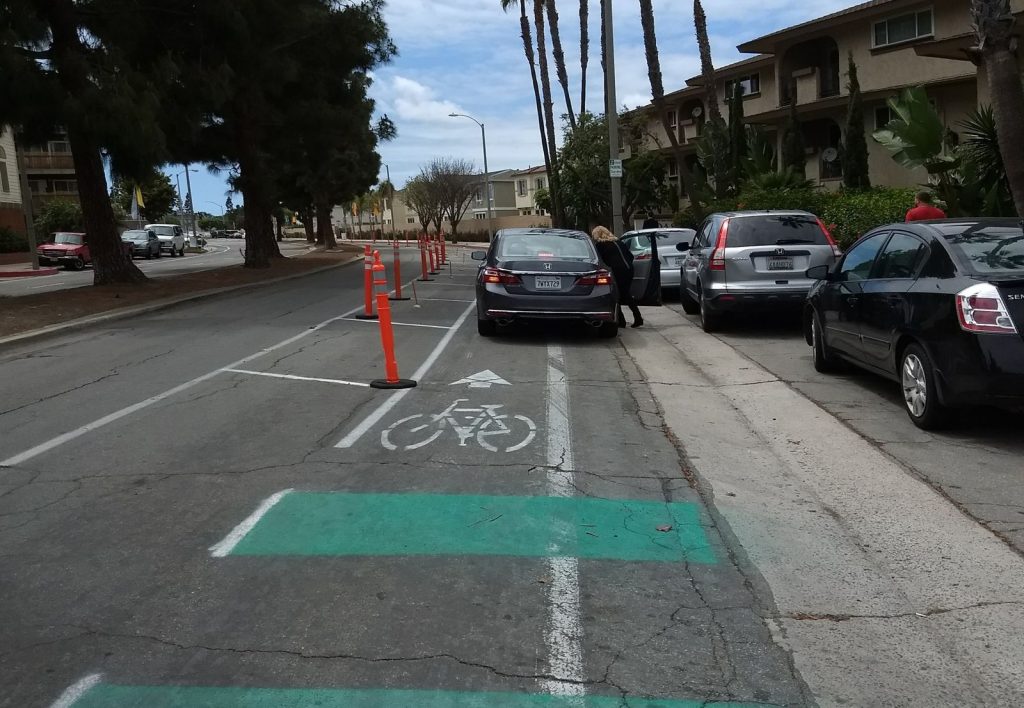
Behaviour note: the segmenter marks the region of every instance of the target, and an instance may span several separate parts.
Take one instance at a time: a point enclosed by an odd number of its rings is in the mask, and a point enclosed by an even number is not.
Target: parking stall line
[[[446,330],[450,330],[452,326],[436,325],[413,323],[408,323],[392,321],[392,326],[399,326],[425,328]],[[340,321],[347,321],[378,325],[378,322],[374,320],[363,320],[345,317],[346,318],[339,318]]]
[[[402,389],[395,392],[336,444],[335,448],[344,449],[351,448],[404,398],[412,389]],[[412,375],[412,380],[419,381],[427,374],[450,343],[463,324],[475,308],[475,302],[468,307],[464,311],[447,332],[424,362]]]

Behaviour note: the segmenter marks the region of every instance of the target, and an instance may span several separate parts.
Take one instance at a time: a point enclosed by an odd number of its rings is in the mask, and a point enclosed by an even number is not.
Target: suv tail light
[[[522,284],[521,278],[514,274],[491,267],[487,267],[482,271],[481,278],[481,282],[491,284],[514,285]]]
[[[1016,334],[1017,330],[996,287],[987,283],[970,286],[956,295],[956,310],[961,327],[964,331],[979,333],[997,333]]]
[[[588,286],[611,285],[611,275],[609,271],[603,269],[591,274],[582,276],[578,279],[576,284],[582,286]]]
[[[816,217],[817,222],[832,249],[833,253],[837,258],[842,255],[842,251],[834,239],[829,230],[822,221],[821,219]]]
[[[709,269],[715,271],[721,271],[725,270],[725,253],[730,219],[726,217],[723,221],[718,232],[716,244],[711,254],[710,260]]]

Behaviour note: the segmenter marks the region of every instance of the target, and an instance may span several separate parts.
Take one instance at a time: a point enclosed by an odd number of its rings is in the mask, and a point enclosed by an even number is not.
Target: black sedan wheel
[[[910,344],[902,353],[900,371],[902,392],[908,414],[915,425],[923,430],[934,430],[946,426],[950,420],[950,410],[940,403],[936,387],[933,366],[926,352],[918,344]]]
[[[494,320],[478,319],[478,334],[485,337],[492,337],[496,335],[497,331],[497,324]]]
[[[149,260],[153,258],[153,254],[152,249],[148,249],[146,253],[146,259]]]
[[[828,347],[824,340],[823,333],[817,313],[811,312],[811,331],[813,364],[816,371],[820,373],[832,373],[836,371],[840,368],[840,361]]]
[[[614,322],[606,322],[602,323],[598,331],[598,337],[609,339],[615,338],[618,334],[619,326],[618,322],[612,321]]]

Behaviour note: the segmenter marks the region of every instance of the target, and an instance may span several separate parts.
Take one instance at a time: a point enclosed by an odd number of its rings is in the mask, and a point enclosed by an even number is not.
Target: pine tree
[[[848,58],[849,96],[844,146],[842,153],[842,165],[844,186],[850,189],[870,189],[868,151],[864,129],[864,123],[862,99],[857,73],[857,68],[851,51]]]
[[[781,166],[783,170],[790,169],[798,176],[802,177],[806,176],[806,154],[800,122],[798,118],[796,109],[797,101],[795,80],[792,87],[789,119],[785,130],[782,147]]]
[[[736,81],[733,86],[733,93],[730,105],[729,119],[730,137],[730,175],[733,189],[737,191],[744,177],[744,161],[747,156],[746,130],[743,119],[743,88],[740,82]]]

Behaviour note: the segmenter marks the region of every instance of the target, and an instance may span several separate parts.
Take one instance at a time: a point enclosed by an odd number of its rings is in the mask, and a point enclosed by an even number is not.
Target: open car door
[[[660,263],[656,246],[656,234],[652,233],[637,233],[623,237],[621,240],[624,246],[632,253],[634,273],[631,291],[634,300],[638,305],[651,306],[662,306]]]

